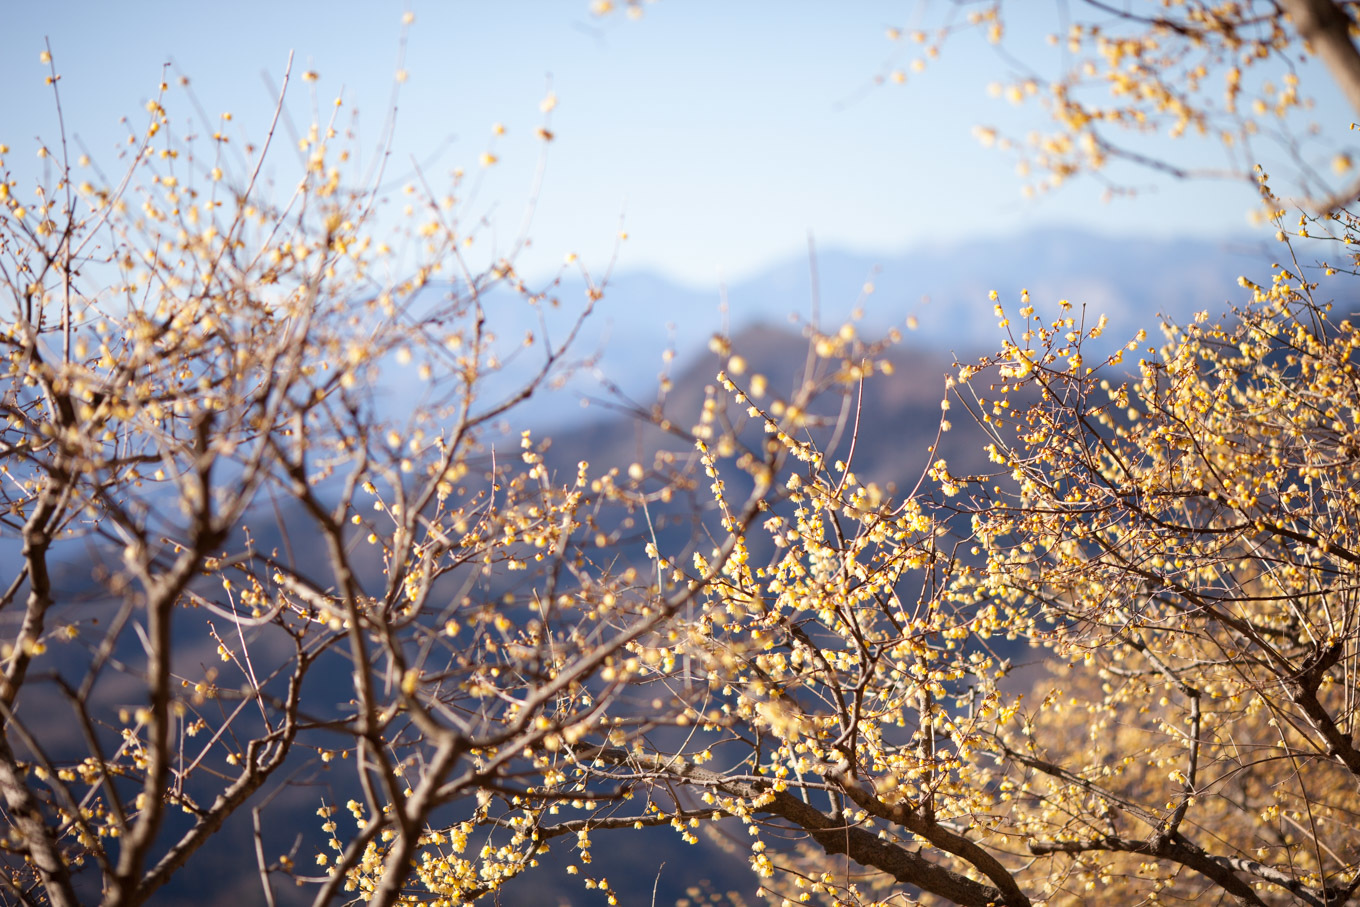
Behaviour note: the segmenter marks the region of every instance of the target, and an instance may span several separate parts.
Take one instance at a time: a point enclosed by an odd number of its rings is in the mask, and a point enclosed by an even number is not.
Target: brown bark
[[[1010,891],[982,883],[921,857],[918,853],[903,846],[880,838],[877,833],[866,828],[848,824],[844,818],[828,815],[787,792],[770,792],[763,784],[726,777],[683,761],[611,747],[585,747],[578,750],[578,757],[611,765],[631,767],[641,772],[759,802],[756,811],[782,818],[804,830],[829,854],[844,854],[861,865],[878,869],[902,883],[936,895],[964,907],[1029,907],[1030,901],[1008,877]],[[934,830],[950,835],[952,844],[957,836],[936,825]]]
[[[1333,0],[1279,0],[1281,6],[1289,17],[1298,33],[1321,60],[1353,109],[1360,115],[1360,53],[1350,35],[1351,19]]]

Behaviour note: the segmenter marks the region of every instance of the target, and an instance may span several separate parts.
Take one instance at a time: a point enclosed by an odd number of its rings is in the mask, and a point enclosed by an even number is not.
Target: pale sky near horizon
[[[979,123],[1043,126],[1038,107],[1014,108],[987,95],[987,84],[1015,70],[976,36],[964,36],[904,86],[871,84],[896,52],[885,27],[913,25],[917,1],[838,4],[666,0],[648,5],[642,20],[592,20],[586,0],[410,3],[415,20],[409,35],[390,182],[410,180],[415,159],[437,181],[456,165],[475,171],[497,121],[508,130],[470,210],[493,220],[495,241],[507,246],[520,227],[538,159],[539,104],[550,84],[558,99],[543,185],[532,228],[534,245],[520,270],[543,270],[575,251],[596,271],[611,257],[621,218],[630,238],[619,250],[622,270],[651,270],[692,285],[737,279],[805,251],[810,233],[820,246],[887,254],[913,246],[1057,225],[1152,236],[1236,234],[1246,230],[1252,192],[1238,183],[1168,183],[1140,173],[1133,178],[1152,191],[1104,204],[1095,181],[1082,180],[1049,197],[1027,201],[1008,157],[979,145],[971,131]],[[291,49],[297,71],[315,69],[321,106],[341,92],[359,108],[363,148],[373,148],[388,109],[405,6],[398,3],[252,1],[232,4],[51,2],[22,4],[6,11],[7,36],[0,54],[0,141],[12,145],[11,169],[35,166],[36,136],[55,137],[55,116],[38,55],[49,38],[60,74],[65,122],[100,161],[120,138],[119,116],[141,117],[168,60],[189,79],[206,113],[232,110],[241,133],[262,136],[274,101],[264,74],[277,83]],[[1013,34],[1033,32],[1036,58],[1049,52],[1040,39],[1050,23],[1011,20]],[[1324,93],[1317,114],[1348,122],[1350,113]],[[305,111],[312,86],[298,81],[292,90],[296,108]],[[171,98],[171,116],[199,118]]]

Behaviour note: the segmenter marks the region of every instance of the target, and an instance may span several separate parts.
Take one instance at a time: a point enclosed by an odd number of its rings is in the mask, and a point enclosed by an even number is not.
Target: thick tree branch
[[[760,782],[737,781],[679,759],[633,752],[613,747],[580,747],[577,751],[578,758],[616,766],[624,766],[661,777],[752,801],[757,812],[777,816],[790,822],[807,832],[829,854],[844,854],[862,865],[883,871],[901,883],[914,886],[966,907],[994,907],[999,904],[1020,907],[1031,902],[1016,888],[1014,894],[1004,894],[1000,888],[978,882],[928,860],[900,845],[884,840],[871,830],[848,824],[844,817],[827,815],[785,791],[774,791]]]
[[[1331,714],[1322,704],[1316,694],[1327,671],[1336,665],[1344,651],[1342,643],[1335,643],[1319,652],[1299,674],[1286,684],[1291,697],[1300,708],[1314,729],[1325,741],[1327,754],[1343,764],[1354,775],[1360,778],[1360,754],[1349,735],[1342,731]]]
[[[1167,840],[1133,840],[1107,835],[1101,838],[1081,841],[1053,842],[1032,841],[1028,846],[1031,853],[1038,855],[1058,853],[1079,854],[1094,851],[1124,852],[1166,859],[1180,864],[1201,874],[1243,903],[1249,905],[1265,905],[1249,883],[1238,876],[1238,872],[1246,873],[1281,886],[1305,903],[1317,907],[1341,902],[1334,898],[1341,888],[1320,893],[1289,876],[1251,860],[1214,856],[1178,836]]]
[[[17,766],[14,754],[5,735],[0,734],[0,794],[4,799],[13,829],[20,836],[28,856],[44,887],[44,891],[52,907],[77,907],[79,901],[75,893],[71,878],[52,827],[45,821],[40,804],[31,791],[24,773]]]
[[[1360,53],[1350,36],[1352,20],[1333,0],[1278,0],[1291,19],[1297,31],[1322,61],[1354,111],[1360,114]]]

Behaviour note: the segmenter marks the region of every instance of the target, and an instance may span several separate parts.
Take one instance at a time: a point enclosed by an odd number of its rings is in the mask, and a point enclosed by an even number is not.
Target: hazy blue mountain
[[[1059,299],[1067,299],[1092,324],[1102,313],[1110,318],[1106,336],[1111,344],[1123,343],[1142,326],[1156,339],[1160,315],[1183,322],[1202,309],[1216,317],[1246,299],[1236,279],[1243,274],[1261,280],[1268,274],[1271,248],[1251,240],[1130,238],[1054,229],[1014,237],[988,238],[915,248],[894,256],[875,256],[832,250],[819,251],[815,256],[816,292],[812,280],[814,262],[800,255],[731,286],[686,287],[649,273],[623,273],[611,280],[574,346],[577,371],[563,389],[570,396],[546,395],[524,411],[533,423],[550,428],[579,421],[579,398],[604,396],[611,383],[635,399],[652,399],[666,348],[673,347],[679,364],[693,361],[716,331],[734,334],[754,325],[810,324],[816,299],[817,323],[833,329],[860,310],[860,331],[871,336],[900,327],[908,344],[968,355],[997,348],[1002,338],[988,293],[995,289],[1009,313],[1018,309],[1023,288],[1040,314],[1056,313]],[[494,291],[487,295],[495,324],[507,345],[518,344],[529,330],[559,338],[587,298],[580,278],[563,276],[546,294],[560,305],[534,307]],[[517,365],[491,385],[506,392],[524,371]]]

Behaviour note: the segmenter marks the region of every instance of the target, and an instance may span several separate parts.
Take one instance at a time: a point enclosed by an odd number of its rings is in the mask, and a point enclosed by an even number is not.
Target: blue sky
[[[805,253],[809,233],[822,245],[887,254],[911,246],[1062,224],[1137,235],[1223,235],[1245,231],[1251,194],[1238,184],[1168,184],[1137,173],[1133,180],[1151,189],[1135,199],[1102,203],[1100,185],[1084,180],[1040,200],[1025,200],[1011,161],[972,137],[976,124],[1042,125],[1038,108],[1013,109],[988,95],[986,85],[1014,71],[977,36],[964,36],[904,86],[871,84],[898,47],[884,37],[888,25],[912,27],[919,2],[737,3],[726,0],[668,0],[648,5],[641,20],[591,18],[586,0],[413,3],[390,182],[409,180],[417,159],[436,183],[456,165],[475,171],[496,122],[507,128],[470,210],[492,220],[495,243],[507,246],[521,224],[541,149],[533,135],[549,83],[559,99],[530,250],[520,270],[542,271],[574,251],[598,271],[613,253],[621,218],[630,238],[619,249],[621,269],[652,270],[693,285],[740,279],[775,261]],[[322,104],[340,92],[360,110],[361,145],[373,148],[389,105],[405,5],[378,2],[26,3],[7,10],[7,36],[0,54],[0,141],[15,147],[9,163],[21,180],[40,136],[55,137],[55,117],[38,55],[49,38],[60,74],[66,123],[100,161],[109,159],[122,132],[119,116],[139,116],[169,59],[189,78],[205,112],[232,111],[242,133],[262,136],[274,101],[262,73],[278,82],[291,49],[297,70],[315,69]],[[1043,58],[1042,36],[1052,23],[1024,16],[1047,5],[1025,3],[1011,36]],[[1324,94],[1317,115],[1348,123],[1351,115]],[[304,119],[311,86],[297,82],[292,96]],[[171,115],[194,117],[172,98]]]

